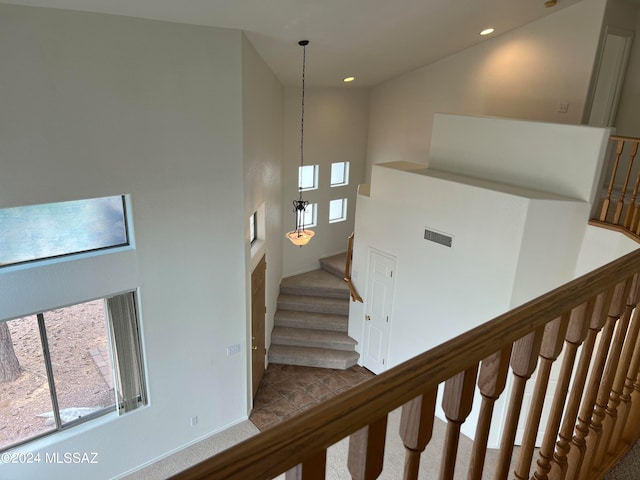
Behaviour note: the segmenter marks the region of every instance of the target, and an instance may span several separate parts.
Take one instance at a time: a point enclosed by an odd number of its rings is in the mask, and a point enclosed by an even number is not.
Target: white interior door
[[[387,369],[387,360],[391,322],[391,315],[394,286],[395,257],[370,248],[369,259],[369,275],[367,283],[367,291],[365,311],[363,357],[363,365],[371,371],[377,374]]]
[[[607,26],[599,56],[594,90],[593,90],[589,115],[588,125],[602,127],[613,126],[625,76],[633,38],[633,32],[617,29]]]

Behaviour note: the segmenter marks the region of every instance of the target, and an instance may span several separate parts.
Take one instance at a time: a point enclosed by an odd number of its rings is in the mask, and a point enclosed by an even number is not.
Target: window
[[[338,222],[346,220],[347,212],[347,199],[343,197],[343,199],[330,200],[329,211],[329,222],[332,223]]]
[[[250,239],[250,243],[252,244],[256,241],[257,237],[257,212],[254,212],[250,217],[249,223]]]
[[[308,166],[303,166],[299,167],[299,187],[303,190],[312,190],[318,188],[318,175],[319,165],[310,165]]]
[[[349,162],[337,162],[331,164],[331,187],[343,186],[349,184]]]
[[[317,223],[317,204],[309,204],[304,211],[303,228],[308,228],[315,227]]]
[[[0,368],[0,412],[0,450],[67,428],[112,411],[125,412],[146,404],[146,397],[139,332],[134,294],[130,292],[112,297],[48,311],[0,323],[0,348],[3,352],[3,364]]]
[[[129,244],[124,201],[124,195],[100,198],[0,209],[0,266],[20,263],[71,254],[121,246]]]

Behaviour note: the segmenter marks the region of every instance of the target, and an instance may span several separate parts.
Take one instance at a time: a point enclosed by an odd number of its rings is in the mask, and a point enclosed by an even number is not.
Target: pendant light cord
[[[304,164],[304,121],[305,99],[305,81],[306,59],[306,45],[309,43],[308,40],[303,40],[298,43],[303,47],[302,83],[301,104],[301,124],[300,147],[300,155],[301,161],[300,160],[301,171]],[[299,186],[299,190],[300,200],[302,200],[302,185],[300,182]]]

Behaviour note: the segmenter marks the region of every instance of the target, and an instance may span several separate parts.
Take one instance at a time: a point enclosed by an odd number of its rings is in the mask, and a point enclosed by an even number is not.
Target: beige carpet
[[[164,479],[238,442],[258,433],[257,428],[247,421],[209,438],[155,463],[152,465],[124,478],[128,480],[159,480]],[[390,413],[387,431],[387,441],[385,451],[384,471],[378,479],[382,480],[396,480],[402,477],[404,465],[404,448],[398,435],[400,415],[400,409]],[[430,445],[422,456],[420,470],[420,479],[435,478],[439,471],[440,459],[439,455],[444,441],[445,424],[437,420],[434,429],[434,436]],[[351,478],[347,470],[348,439],[344,439],[328,449],[326,480],[347,480]],[[466,478],[472,442],[462,436],[458,457],[455,479],[462,479]],[[483,477],[490,480],[493,476],[493,466],[498,452],[491,450]],[[284,480],[284,474],[275,478]]]
[[[209,457],[260,432],[250,421],[245,421],[222,432],[212,436],[180,451],[156,462],[149,466],[129,475],[118,477],[129,480],[163,480]]]

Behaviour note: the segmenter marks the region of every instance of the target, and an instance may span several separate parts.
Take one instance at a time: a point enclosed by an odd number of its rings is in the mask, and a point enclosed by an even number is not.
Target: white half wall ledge
[[[434,117],[429,163],[431,168],[552,193],[592,203],[596,195],[611,129],[586,126],[549,123],[491,117],[470,116],[436,113]]]

